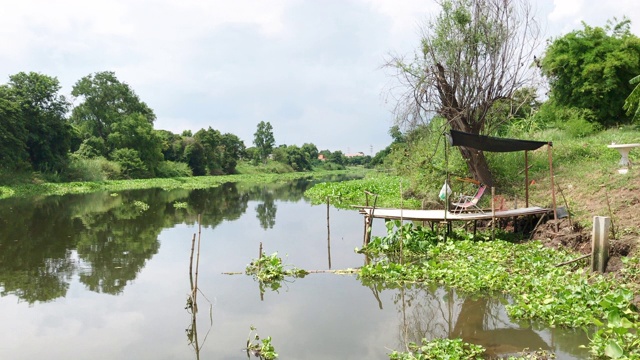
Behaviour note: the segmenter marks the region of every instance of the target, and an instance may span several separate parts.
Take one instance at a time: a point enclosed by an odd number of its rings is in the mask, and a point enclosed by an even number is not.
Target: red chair
[[[484,211],[479,207],[477,205],[480,199],[483,195],[487,187],[486,185],[482,184],[478,189],[475,195],[473,196],[462,195],[457,202],[452,203],[451,205],[454,206],[453,212],[458,212],[469,211],[471,208],[480,212]]]

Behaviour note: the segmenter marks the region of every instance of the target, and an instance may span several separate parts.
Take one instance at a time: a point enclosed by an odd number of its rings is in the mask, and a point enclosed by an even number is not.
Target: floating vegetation
[[[261,252],[261,256],[257,259],[254,260],[246,267],[245,274],[254,276],[252,277],[259,281],[261,293],[264,291],[264,286],[266,286],[276,292],[281,286],[286,277],[301,278],[308,274],[307,270],[300,269],[293,266],[285,266],[277,253],[271,255],[267,255],[263,252]]]
[[[177,209],[186,209],[188,205],[187,202],[177,202],[177,201],[173,203],[173,207]]]
[[[275,359],[279,356],[275,351],[275,349],[271,342],[271,337],[268,337],[260,339],[257,330],[254,326],[251,325],[249,334],[246,345],[247,357],[250,353],[262,360],[271,360]]]
[[[309,197],[313,204],[320,204],[325,202],[328,197],[332,205],[343,208],[349,208],[353,205],[365,205],[366,201],[366,191],[378,195],[377,206],[390,207],[420,208],[421,203],[416,199],[403,199],[400,195],[402,189],[408,189],[409,185],[408,180],[395,176],[377,175],[363,179],[338,182],[326,182],[315,185],[305,192],[305,196]]]
[[[205,176],[174,178],[138,179],[128,180],[114,180],[90,182],[46,183],[25,183],[16,185],[0,186],[0,199],[12,197],[43,196],[88,193],[102,191],[116,192],[126,190],[158,188],[166,190],[179,189],[202,189],[216,187],[229,182],[242,182],[259,183],[285,181],[303,178],[323,177],[333,174],[345,174],[347,171],[316,171],[312,172],[303,172],[280,174],[241,174],[214,176]]]
[[[618,358],[640,358],[640,315],[633,303],[635,284],[628,284],[604,275],[590,273],[581,268],[573,270],[556,266],[576,256],[567,252],[550,249],[535,241],[517,244],[501,240],[487,241],[485,236],[474,237],[470,234],[454,233],[447,242],[429,229],[411,224],[402,225],[398,222],[389,223],[387,237],[376,237],[361,251],[374,257],[378,260],[362,267],[358,277],[363,281],[379,281],[389,286],[407,282],[420,282],[447,286],[468,294],[504,293],[510,296],[511,302],[506,306],[509,315],[515,318],[543,321],[551,326],[564,326],[574,328],[595,326],[597,330],[591,340],[590,351],[597,358],[609,357]],[[629,278],[636,279],[636,270],[630,270]],[[402,253],[404,262],[396,261]]]
[[[149,205],[142,201],[137,200],[135,201],[134,201],[133,205],[141,211],[145,211],[149,209]]]
[[[422,344],[408,343],[408,352],[400,352],[394,351],[388,356],[392,360],[419,360],[442,359],[483,359],[485,348],[481,346],[464,342],[460,339],[436,339],[432,341],[427,341],[423,339]]]

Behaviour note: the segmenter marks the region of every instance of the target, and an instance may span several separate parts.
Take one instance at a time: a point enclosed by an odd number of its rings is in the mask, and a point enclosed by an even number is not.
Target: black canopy
[[[493,137],[482,135],[477,135],[459,131],[451,130],[450,132],[451,146],[462,146],[490,152],[508,152],[530,150],[534,150],[551,143],[547,142],[515,139]]]

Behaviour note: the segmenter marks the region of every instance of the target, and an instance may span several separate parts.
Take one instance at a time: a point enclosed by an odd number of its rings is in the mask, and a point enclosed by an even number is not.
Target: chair
[[[477,206],[478,202],[483,195],[487,187],[486,185],[482,184],[478,189],[475,195],[473,196],[462,195],[457,202],[451,204],[454,208],[453,212],[460,212],[467,211],[472,208],[480,212],[483,212],[483,210]]]

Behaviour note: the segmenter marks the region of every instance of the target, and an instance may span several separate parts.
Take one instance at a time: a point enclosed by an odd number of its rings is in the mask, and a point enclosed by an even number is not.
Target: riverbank
[[[276,174],[269,173],[190,177],[159,179],[114,180],[95,182],[77,182],[59,183],[41,182],[36,180],[31,182],[4,186],[0,186],[0,199],[15,197],[45,196],[88,193],[102,191],[116,192],[126,190],[160,188],[167,190],[180,188],[185,189],[201,189],[215,187],[228,182],[263,182],[286,181],[303,178],[319,178],[336,175],[364,175],[364,169],[348,169],[342,170],[303,172]]]

